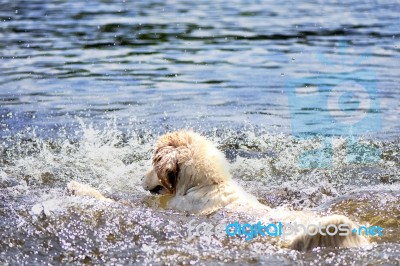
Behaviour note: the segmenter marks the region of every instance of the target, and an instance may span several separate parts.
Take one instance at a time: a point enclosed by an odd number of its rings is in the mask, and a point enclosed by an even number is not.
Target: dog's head
[[[153,165],[144,178],[142,185],[144,189],[156,194],[180,194],[185,195],[189,190],[193,191],[195,189],[220,184],[227,181],[230,177],[225,157],[211,142],[202,136],[191,131],[183,130],[166,134],[160,137],[156,145],[152,161]]]
[[[174,194],[176,190],[176,186],[179,178],[180,166],[188,160],[190,156],[190,146],[192,142],[192,136],[193,132],[183,131],[179,131],[163,135],[157,142],[152,161],[153,165],[152,169],[150,169],[144,177],[142,184],[143,188],[154,194]]]

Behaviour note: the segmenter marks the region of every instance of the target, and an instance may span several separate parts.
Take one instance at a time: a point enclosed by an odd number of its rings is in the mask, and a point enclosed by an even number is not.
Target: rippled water
[[[275,3],[271,1],[141,1],[0,1],[0,233],[0,262],[8,264],[146,263],[263,264],[367,264],[400,264],[400,186],[399,90],[400,44],[400,1],[316,1]],[[161,133],[181,128],[192,128],[208,136],[230,158],[232,175],[248,191],[270,206],[285,206],[291,209],[311,209],[317,212],[346,214],[357,222],[381,225],[386,228],[386,236],[373,239],[374,244],[366,248],[343,250],[321,249],[307,254],[280,248],[262,238],[247,242],[242,239],[201,238],[187,241],[185,225],[192,219],[217,223],[225,213],[218,213],[208,217],[197,217],[157,208],[153,198],[140,188],[140,178],[149,166],[154,142]],[[339,84],[345,80],[371,88],[371,102],[376,104],[370,111],[370,122],[356,142],[380,150],[378,160],[357,159],[355,164],[348,161],[347,131],[333,139],[332,147],[320,151],[333,160],[330,168],[302,169],[299,165],[299,157],[305,150],[319,149],[320,137],[297,139],[298,134],[313,133],[313,124],[297,129],[296,119],[316,119],[326,126],[323,132],[333,132],[337,127],[326,114],[339,114],[344,120],[353,114],[352,108],[343,113],[320,104],[327,94],[308,102],[307,108],[298,108],[299,99],[291,99],[290,89],[293,84],[303,86],[307,95],[314,86],[327,87]],[[71,179],[92,185],[111,197],[119,199],[119,203],[101,203],[94,200],[66,195],[64,188]],[[357,109],[349,95],[342,99]]]

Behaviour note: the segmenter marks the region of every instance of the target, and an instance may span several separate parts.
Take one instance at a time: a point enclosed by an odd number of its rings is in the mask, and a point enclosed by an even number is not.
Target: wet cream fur
[[[272,209],[262,204],[252,195],[246,192],[232,179],[228,169],[228,163],[223,153],[216,148],[212,143],[204,137],[191,131],[183,130],[166,134],[160,137],[156,144],[153,159],[153,166],[143,178],[142,185],[144,189],[169,196],[166,208],[198,214],[208,214],[221,209],[233,212],[244,212],[261,216],[266,216],[285,222],[296,222],[306,224],[314,223],[323,226],[331,224],[338,225],[342,223],[349,225],[350,230],[356,226],[353,222],[343,215],[335,215],[321,218],[311,212],[298,212],[279,209]],[[368,244],[366,237],[350,234],[344,237],[338,234],[331,236],[318,233],[313,236],[302,234],[293,237],[284,245],[290,248],[302,251],[306,251],[316,247],[355,247]],[[92,190],[85,189],[73,189],[76,194],[92,196],[101,199],[105,199]]]
[[[260,204],[255,197],[247,193],[231,179],[228,169],[228,165],[223,153],[216,148],[210,141],[200,135],[190,131],[179,131],[163,135],[157,142],[153,159],[153,168],[149,170],[143,181],[143,188],[148,191],[157,186],[163,186],[165,189],[162,194],[172,194],[173,196],[168,203],[168,208],[200,214],[205,214],[221,208],[233,203],[239,203],[258,208],[268,208]]]
[[[113,202],[113,200],[105,197],[97,190],[90,186],[85,184],[80,183],[75,181],[71,181],[67,186],[67,191],[72,194],[74,195],[83,196],[88,196],[101,200],[109,202]]]

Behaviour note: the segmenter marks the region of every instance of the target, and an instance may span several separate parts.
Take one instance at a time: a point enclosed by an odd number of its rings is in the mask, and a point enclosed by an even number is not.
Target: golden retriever
[[[353,222],[343,215],[335,215],[321,218],[311,212],[303,211],[299,212],[280,209],[273,210],[259,202],[254,196],[247,193],[232,179],[228,170],[228,163],[223,153],[216,148],[211,141],[192,131],[181,130],[163,135],[159,139],[156,145],[152,161],[153,166],[144,177],[142,181],[143,188],[153,194],[169,195],[166,208],[198,214],[208,214],[221,209],[237,212],[251,213],[260,216],[268,215],[274,219],[289,222],[296,221],[306,225],[316,221],[325,231],[316,231],[312,234],[299,234],[289,240],[288,247],[305,252],[315,247],[355,247],[369,244],[364,236],[351,233],[347,235],[332,234],[326,234],[328,225],[335,225],[346,224],[350,229],[357,227]],[[109,200],[100,194],[97,190],[72,181],[68,186],[69,190],[79,195],[88,195],[103,200]]]

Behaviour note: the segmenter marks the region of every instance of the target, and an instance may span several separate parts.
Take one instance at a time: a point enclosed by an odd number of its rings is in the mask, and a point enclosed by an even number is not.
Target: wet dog
[[[142,183],[143,188],[153,194],[168,195],[167,208],[182,211],[199,214],[208,214],[223,209],[235,212],[244,212],[260,216],[267,215],[277,220],[301,222],[306,225],[316,221],[322,230],[315,230],[310,234],[301,233],[290,239],[287,246],[300,251],[306,251],[316,247],[355,247],[369,244],[365,236],[352,234],[342,235],[338,233],[330,234],[328,230],[330,225],[336,226],[345,225],[350,229],[358,226],[345,216],[338,215],[319,217],[314,213],[305,211],[298,212],[285,210],[274,210],[262,204],[252,195],[246,192],[232,179],[228,170],[228,163],[223,153],[216,148],[211,141],[200,135],[191,131],[183,130],[162,135],[156,144],[152,161],[152,167],[143,178]],[[73,182],[67,187],[77,195],[88,195],[103,200],[109,200],[91,188],[83,188],[78,182]]]

